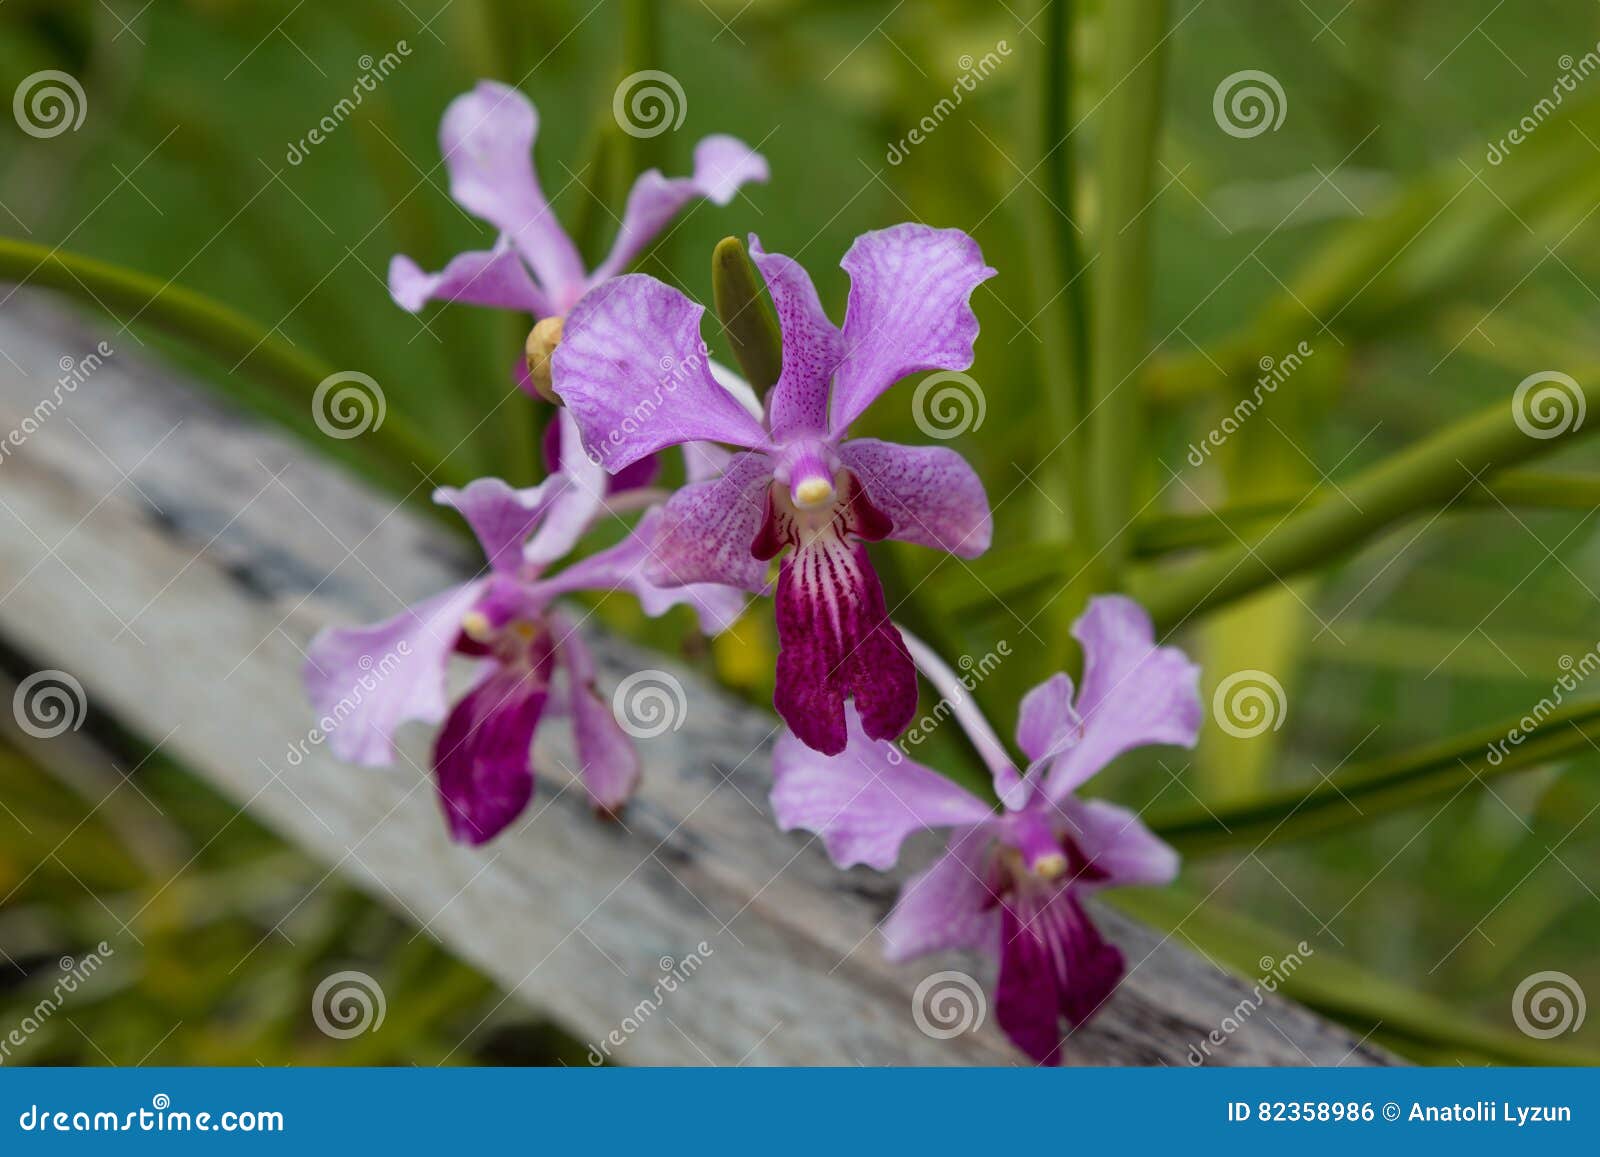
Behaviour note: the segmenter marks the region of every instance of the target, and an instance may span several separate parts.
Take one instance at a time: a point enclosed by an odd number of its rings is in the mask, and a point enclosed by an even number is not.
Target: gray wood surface
[[[775,718],[722,694],[660,656],[589,632],[602,660],[602,691],[640,667],[671,670],[689,691],[684,728],[644,742],[644,789],[619,823],[596,823],[565,768],[571,758],[564,726],[545,727],[537,754],[546,773],[526,819],[487,849],[469,850],[448,843],[425,774],[428,735],[418,729],[396,770],[347,768],[317,746],[297,765],[288,754],[314,723],[297,679],[306,640],[323,623],[366,623],[454,580],[468,561],[456,541],[322,461],[314,450],[217,405],[106,323],[80,321],[44,299],[19,293],[0,312],[0,438],[55,389],[62,359],[83,357],[103,336],[117,351],[0,463],[0,639],[34,665],[72,672],[94,705],[180,759],[276,830],[389,904],[590,1044],[625,1034],[613,1059],[642,1064],[1020,1064],[993,1022],[946,1040],[924,1034],[911,1013],[915,986],[931,973],[950,968],[993,980],[985,962],[956,954],[893,967],[882,961],[874,930],[892,903],[897,880],[866,870],[836,872],[812,840],[777,832],[765,805]],[[1116,997],[1066,1051],[1071,1063],[1178,1065],[1249,996],[1249,987],[1152,931],[1101,908],[1099,917],[1132,966]],[[1299,1007],[1270,997],[1215,1054],[1225,1064],[1387,1064],[1384,1054]],[[663,971],[691,958],[704,942],[699,969],[626,1031]],[[921,841],[907,858],[918,864],[934,847]]]

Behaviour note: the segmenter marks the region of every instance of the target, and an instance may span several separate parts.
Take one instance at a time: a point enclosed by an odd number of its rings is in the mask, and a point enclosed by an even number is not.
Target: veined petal
[[[688,605],[696,612],[702,632],[711,636],[731,627],[742,612],[747,598],[742,590],[727,585],[705,582],[664,586],[652,581],[651,570],[657,562],[656,545],[660,540],[661,508],[651,508],[620,544],[578,561],[549,578],[532,584],[538,598],[545,600],[576,591],[628,591],[634,595],[647,615],[658,616],[675,606]]]
[[[552,625],[557,634],[558,655],[569,677],[569,706],[572,717],[580,777],[594,808],[607,814],[617,814],[636,789],[641,773],[641,762],[631,738],[619,727],[610,705],[596,693],[596,673],[592,655],[576,629],[563,618],[552,618]]]
[[[1104,940],[1069,886],[1045,891],[1032,891],[1008,898],[1002,906],[1000,963],[995,1002],[996,1020],[1012,1041],[1038,1064],[1060,1064],[1062,1018],[1073,1028],[1089,1020],[1114,991],[1125,969],[1122,952]]]
[[[370,766],[387,765],[397,756],[393,735],[407,721],[436,724],[446,715],[445,667],[460,635],[462,617],[473,607],[485,587],[481,580],[448,589],[380,623],[362,628],[333,628],[322,631],[311,643],[303,670],[303,683],[333,753],[343,761]]]
[[[843,336],[825,314],[813,283],[801,264],[786,256],[765,253],[756,234],[749,234],[749,254],[763,276],[775,307],[782,336],[782,375],[770,391],[767,403],[769,429],[779,443],[795,435],[826,433],[829,385],[844,352]]]
[[[867,737],[887,740],[898,736],[915,716],[917,696],[915,668],[899,633],[889,621],[882,589],[862,543],[827,531],[800,545],[782,560],[775,602],[779,642],[774,703],[779,714],[801,742],[825,754],[837,754],[846,748],[845,699],[853,698]]]
[[[874,505],[889,517],[894,525],[889,537],[953,553],[964,558],[974,558],[988,550],[992,537],[992,519],[984,487],[964,457],[947,447],[909,447],[872,439],[857,439],[839,447],[839,458],[854,472]]]
[[[1071,678],[1063,673],[1057,673],[1045,682],[1034,687],[1025,695],[1020,706],[1016,735],[1018,746],[1034,765],[1045,764],[1076,743],[1081,733],[1081,722],[1073,705],[1074,688]]]
[[[695,583],[718,583],[757,593],[767,586],[767,565],[753,556],[752,547],[760,531],[772,475],[771,460],[764,454],[753,452],[736,455],[719,478],[684,486],[667,501],[657,526],[647,572],[652,582],[667,587]]]
[[[391,261],[388,273],[388,287],[394,301],[408,312],[417,313],[430,300],[456,301],[476,305],[516,310],[542,316],[550,312],[549,301],[532,280],[517,253],[502,239],[493,250],[467,252],[457,255],[439,273],[429,274],[408,257],[397,254]]]
[[[836,866],[847,867],[862,863],[881,871],[893,867],[904,839],[921,830],[981,823],[991,815],[992,807],[946,777],[905,757],[892,743],[870,739],[862,729],[858,714],[852,706],[846,708],[848,740],[845,750],[838,755],[823,755],[787,733],[780,738],[774,750],[771,800],[778,826],[784,830],[803,829],[819,834]]]
[[[910,877],[902,887],[897,902],[882,926],[885,955],[891,962],[902,962],[930,952],[961,949],[997,950],[998,898],[989,885],[989,859],[994,837],[986,823],[954,832],[946,851],[924,870]]]
[[[457,704],[439,732],[434,749],[434,768],[438,795],[452,839],[464,844],[481,845],[500,833],[525,808],[535,788],[530,746],[548,695],[551,660],[549,637],[534,641],[528,663],[492,663],[484,677]]]
[[[1176,879],[1180,864],[1178,853],[1148,829],[1133,811],[1103,800],[1085,800],[1070,796],[1059,805],[1065,816],[1070,837],[1094,870],[1092,880],[1085,878],[1078,886],[1086,888],[1129,886],[1161,887]]]
[[[1150,616],[1134,601],[1122,596],[1103,596],[1093,599],[1072,630],[1085,650],[1084,676],[1076,707],[1082,721],[1080,741],[1056,759],[1044,783],[1046,795],[1058,802],[1119,755],[1140,745],[1163,744],[1192,747],[1197,740],[1202,718],[1197,667],[1177,648],[1156,646]]]
[[[551,478],[537,486],[518,490],[497,478],[481,478],[473,481],[464,488],[442,487],[435,490],[433,497],[436,503],[454,508],[467,520],[482,547],[491,569],[501,571],[515,569],[522,558],[522,547],[529,533],[550,508],[554,494],[563,484],[558,478]]]
[[[659,456],[649,456],[610,476],[605,488],[608,497],[649,486],[655,482],[660,473],[661,461]],[[542,440],[542,453],[547,473],[556,474],[561,472],[563,458],[561,448],[564,440],[569,442],[575,455],[583,453],[581,442],[575,435],[564,439],[563,431],[567,424],[560,420],[552,420],[547,425]]]
[[[619,232],[607,257],[595,270],[590,282],[598,283],[620,274],[680,210],[696,197],[704,197],[719,205],[727,205],[746,182],[764,182],[770,177],[767,163],[761,155],[731,136],[719,134],[706,137],[695,147],[693,176],[685,178],[667,178],[654,168],[640,175],[630,190]]]
[[[997,272],[984,264],[978,245],[962,231],[908,223],[859,236],[841,263],[852,280],[843,332],[846,353],[835,376],[829,429],[838,437],[883,392],[907,374],[932,369],[963,370],[971,365],[979,325],[968,301],[975,287]]]
[[[586,449],[612,473],[662,448],[690,441],[719,441],[749,448],[765,446],[765,429],[712,377],[699,327],[704,310],[675,289],[644,275],[627,275],[605,282],[588,293],[566,319],[562,341],[554,354],[554,389],[575,417]]]
[[[537,112],[527,98],[513,87],[482,80],[472,91],[452,100],[441,123],[440,141],[454,199],[465,208],[500,229],[532,267],[556,314],[565,312],[583,289],[584,269],[575,245],[563,230],[541,191],[531,156],[538,126]]]

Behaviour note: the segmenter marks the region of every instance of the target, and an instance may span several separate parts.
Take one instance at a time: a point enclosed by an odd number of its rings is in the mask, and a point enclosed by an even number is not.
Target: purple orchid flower
[[[1064,1022],[1073,1029],[1087,1021],[1109,997],[1125,971],[1121,952],[1103,939],[1083,907],[1082,898],[1108,886],[1164,886],[1177,874],[1178,856],[1125,808],[1073,794],[1095,773],[1127,750],[1150,744],[1194,745],[1202,719],[1197,667],[1175,648],[1155,646],[1149,616],[1129,598],[1096,597],[1073,629],[1085,652],[1084,684],[1074,703],[1072,680],[1060,673],[1031,691],[1021,703],[1016,741],[1030,762],[1021,774],[955,674],[922,644],[909,638],[918,665],[944,697],[992,772],[1000,810],[931,769],[911,761],[892,743],[871,741],[851,714],[851,743],[841,756],[823,757],[786,735],[775,748],[772,803],[780,827],[817,832],[835,863],[890,869],[906,837],[925,828],[953,828],[947,849],[932,865],[907,880],[883,928],[887,956],[896,962],[943,949],[978,949],[999,957],[995,1018],[1014,1043],[1039,1064],[1058,1063]]]
[[[595,269],[587,271],[575,243],[564,231],[542,192],[531,156],[539,124],[537,110],[519,90],[488,80],[451,102],[441,122],[440,141],[454,201],[501,231],[493,249],[461,253],[437,273],[426,273],[410,257],[394,256],[389,269],[389,289],[397,305],[416,313],[432,298],[521,311],[542,319],[543,331],[529,340],[529,357],[546,359],[561,335],[561,320],[591,288],[621,273],[688,202],[703,197],[720,206],[730,203],[742,184],[769,179],[766,159],[733,137],[719,134],[703,138],[695,148],[693,176],[669,179],[653,168],[639,176],[630,191],[620,227],[608,256]],[[518,379],[526,388],[539,380],[519,365]]]
[[[433,774],[449,832],[459,842],[476,845],[493,838],[521,813],[535,789],[530,745],[544,713],[561,710],[572,718],[581,779],[594,806],[607,814],[618,811],[636,786],[640,771],[637,753],[595,688],[594,660],[574,626],[551,606],[558,597],[580,591],[631,590],[651,616],[682,602],[694,607],[707,634],[725,629],[739,616],[745,595],[731,588],[699,584],[664,590],[645,577],[645,563],[661,510],[650,508],[624,542],[547,574],[600,518],[642,506],[656,495],[652,490],[611,491],[604,472],[581,452],[570,417],[561,415],[564,446],[559,470],[536,487],[518,490],[498,479],[479,479],[460,489],[440,488],[434,498],[463,514],[488,559],[484,572],[371,627],[326,629],[313,641],[304,670],[305,685],[335,755],[349,762],[371,766],[392,764],[397,754],[395,732],[406,721],[443,722],[433,748]],[[479,678],[452,708],[446,702],[445,671],[453,655],[478,660]]]
[[[983,484],[962,457],[948,448],[900,446],[872,439],[844,440],[850,424],[896,381],[916,371],[968,368],[979,327],[968,298],[992,274],[974,240],[958,230],[907,224],[859,236],[841,263],[853,280],[844,327],[832,325],[805,270],[789,257],[765,253],[753,234],[749,248],[776,305],[782,332],[782,368],[760,419],[732,400],[711,374],[699,328],[704,310],[675,289],[640,274],[620,277],[594,290],[571,312],[554,359],[554,388],[576,419],[588,451],[610,471],[620,471],[664,447],[697,439],[740,447],[720,478],[681,488],[664,508],[649,574],[662,585],[714,582],[759,592],[766,587],[767,563],[786,548],[775,595],[779,645],[775,707],[796,736],[821,752],[837,755],[846,745],[845,699],[853,698],[864,732],[874,740],[898,736],[916,711],[915,670],[901,638],[887,617],[884,595],[863,544],[890,537],[974,558],[988,548],[993,527]]]

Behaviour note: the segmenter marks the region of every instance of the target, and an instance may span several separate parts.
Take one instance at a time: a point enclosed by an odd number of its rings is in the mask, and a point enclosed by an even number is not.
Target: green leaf
[[[763,294],[763,284],[741,240],[728,236],[715,247],[712,262],[712,281],[715,308],[734,355],[751,386],[760,394],[777,384],[782,368],[782,340],[777,321]]]
[[[1151,829],[1184,854],[1204,854],[1244,848],[1253,852],[1269,845],[1299,840],[1371,821],[1442,796],[1453,796],[1494,778],[1586,751],[1600,742],[1600,701],[1549,707],[1544,700],[1529,713],[1405,752],[1362,763],[1313,787],[1286,788],[1238,805],[1214,809],[1199,807],[1153,820]],[[1537,721],[1531,728],[1522,725],[1530,717]]]

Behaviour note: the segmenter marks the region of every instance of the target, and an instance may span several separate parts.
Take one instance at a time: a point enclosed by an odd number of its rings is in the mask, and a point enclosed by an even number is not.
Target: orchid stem
[[[1375,538],[1401,519],[1426,511],[1443,510],[1482,485],[1480,476],[1491,470],[1501,470],[1548,453],[1594,431],[1600,424],[1570,421],[1558,429],[1537,430],[1536,437],[1523,428],[1530,418],[1509,401],[1502,401],[1374,465],[1339,487],[1336,495],[1309,504],[1251,540],[1217,550],[1211,556],[1142,584],[1142,597],[1160,630],[1168,633],[1191,618],[1325,564]],[[1569,399],[1576,414],[1600,406],[1600,384],[1574,384],[1577,394]]]
[[[1148,356],[1149,227],[1154,165],[1160,129],[1163,72],[1162,45],[1166,11],[1165,0],[1123,0],[1106,8],[1107,39],[1105,73],[1112,86],[1105,97],[1102,126],[1100,247],[1094,274],[1095,311],[1092,323],[1094,353],[1086,414],[1091,474],[1090,539],[1107,586],[1119,587],[1131,552],[1131,525],[1138,483],[1136,455],[1142,422],[1136,374]]]
[[[123,327],[142,321],[227,363],[270,387],[296,411],[310,418],[317,388],[337,371],[332,367],[290,345],[231,308],[191,290],[105,262],[9,238],[0,238],[0,280],[59,291],[112,314],[128,311]],[[388,466],[391,478],[398,475],[397,467],[414,464],[442,482],[463,483],[398,415],[388,411],[381,422],[359,435],[375,452],[368,456]]]

